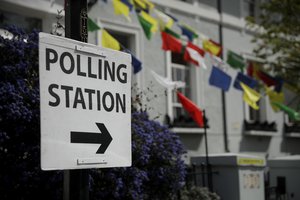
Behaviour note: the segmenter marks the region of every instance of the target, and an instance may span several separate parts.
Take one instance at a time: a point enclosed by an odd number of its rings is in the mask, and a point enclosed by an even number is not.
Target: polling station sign
[[[85,43],[44,33],[39,33],[39,61],[41,128],[41,169],[46,170],[69,169],[98,168],[122,167],[131,165],[131,56],[125,53],[108,49]]]

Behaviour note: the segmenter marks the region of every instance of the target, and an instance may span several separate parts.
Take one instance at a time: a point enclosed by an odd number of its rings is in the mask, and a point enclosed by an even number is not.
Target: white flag
[[[189,47],[186,47],[187,50],[190,56],[193,60],[197,61],[199,66],[204,67],[202,68],[207,69],[207,67],[205,63],[204,58],[195,50]]]
[[[163,77],[159,75],[153,71],[151,69],[151,72],[156,81],[161,85],[169,89],[175,89],[185,87],[185,82],[179,81],[173,81],[165,77]]]

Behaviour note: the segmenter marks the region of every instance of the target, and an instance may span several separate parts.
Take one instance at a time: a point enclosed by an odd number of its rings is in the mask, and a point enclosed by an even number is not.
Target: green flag
[[[169,34],[178,39],[180,39],[180,35],[174,31],[170,29],[167,27],[165,27],[164,31]]]
[[[97,30],[101,29],[96,23],[89,18],[88,19],[88,31],[92,32]]]
[[[242,73],[244,69],[244,68],[246,65],[245,61],[243,57],[229,50],[228,49],[227,56],[227,63],[233,68],[237,69],[241,69]]]
[[[272,102],[272,104],[276,106],[281,110],[285,112],[287,114],[288,114],[291,119],[296,120],[298,120],[296,121],[300,120],[300,114],[296,111],[289,107],[278,102]]]
[[[138,14],[138,19],[142,27],[147,38],[148,39],[150,40],[152,34],[151,30],[152,26],[152,24],[150,23],[142,17],[139,15]]]

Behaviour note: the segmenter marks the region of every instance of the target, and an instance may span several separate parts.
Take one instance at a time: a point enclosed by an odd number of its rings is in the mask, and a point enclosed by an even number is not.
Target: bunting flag
[[[265,91],[269,98],[270,102],[274,102],[281,103],[281,105],[284,101],[284,96],[283,92],[279,92],[279,93],[275,91],[270,87],[265,86]],[[275,105],[271,103],[271,106],[274,112],[278,112],[280,109]]]
[[[182,45],[181,41],[177,39],[171,35],[163,31],[161,32],[162,42],[162,49],[166,51],[169,50],[175,53],[181,53],[182,51]]]
[[[272,102],[272,104],[276,106],[281,110],[287,114],[288,114],[288,115],[292,120],[296,120],[299,121],[300,119],[300,114],[298,112],[287,106],[278,102]]]
[[[156,19],[155,19],[145,12],[143,11],[142,10],[138,16],[139,21],[142,27],[147,38],[147,39],[151,39],[152,33],[155,33],[157,30],[157,25],[158,27],[157,23]]]
[[[225,66],[227,66],[226,62],[221,59],[221,58],[216,56],[212,54],[209,54],[210,58],[210,60],[213,66],[216,66],[220,68],[225,68]]]
[[[117,15],[124,15],[127,20],[130,21],[131,21],[131,18],[129,17],[130,9],[127,5],[128,4],[126,4],[119,0],[114,0],[112,1],[114,9],[114,13]]]
[[[198,34],[193,29],[186,25],[179,25],[180,29],[181,27],[182,35],[183,35],[187,36],[190,42],[191,41],[192,41],[196,38],[198,38]]]
[[[140,60],[136,58],[133,54],[131,54],[132,60],[132,66],[134,71],[134,75],[135,74],[142,70],[142,64]]]
[[[165,77],[163,77],[159,75],[153,71],[151,69],[151,73],[152,75],[159,84],[166,88],[171,89],[176,89],[180,88],[185,87],[185,82],[179,81],[172,81],[169,79]]]
[[[261,70],[259,70],[263,67],[259,64],[255,62],[249,62],[249,64],[247,70],[247,74],[252,77],[260,80],[265,84],[270,87],[271,86],[275,86],[275,91],[279,93],[280,93],[284,83],[283,79],[282,79],[279,77],[273,77],[265,72]]]
[[[243,96],[243,100],[250,106],[254,109],[257,110],[259,109],[259,105],[258,107],[257,103],[261,97],[261,95],[257,92],[249,87],[245,84],[241,82],[240,84],[244,92]]]
[[[130,54],[131,56],[131,60],[132,58],[131,62],[133,69],[134,74],[139,73],[137,72],[141,71],[142,67],[142,65],[141,61],[134,56],[129,49],[124,48],[126,47],[120,46],[122,47],[122,51]]]
[[[203,57],[205,54],[204,50],[203,50],[197,46],[190,42],[188,42],[187,46],[186,46],[184,55],[184,59],[186,62],[190,62],[198,66],[202,66],[205,69],[207,69],[207,67],[206,65]]]
[[[148,12],[154,8],[154,4],[148,0],[133,0],[136,8],[140,9],[148,13],[150,13]]]
[[[229,90],[231,83],[232,78],[222,70],[217,67],[213,66],[212,65],[212,70],[209,79],[209,84],[216,87],[220,88],[224,91],[227,92]]]
[[[105,30],[102,30],[102,45],[103,47],[112,49],[120,51],[119,50],[121,49],[120,44],[118,41]]]
[[[165,27],[163,31],[169,34],[178,39],[180,39],[180,35],[174,31],[170,29],[167,27]]]
[[[254,79],[240,72],[238,72],[238,73],[235,80],[234,85],[235,88],[241,90],[243,90],[240,84],[241,83],[243,83],[249,87],[253,89],[258,85],[258,82]]]
[[[94,22],[94,21],[89,18],[88,19],[88,24],[87,22],[88,26],[88,31],[92,32],[95,31],[102,29]]]
[[[175,21],[173,22],[178,22],[178,19],[171,15],[172,14],[166,13],[164,13],[170,17]]]
[[[243,72],[244,68],[246,64],[245,65],[245,61],[243,57],[237,54],[232,51],[228,50],[227,55],[227,62],[232,68],[239,69]]]
[[[184,55],[187,55],[183,58],[188,62],[189,61],[193,63],[198,66],[200,66],[205,69],[207,69],[207,67],[203,57],[202,56],[198,51],[192,48],[188,47],[186,47],[186,50]]]
[[[202,43],[203,47],[204,50],[216,56],[220,56],[222,51],[222,49],[221,45],[217,43],[210,39],[206,39],[206,40],[204,39]]]
[[[157,15],[160,27],[161,32],[162,31],[166,29],[164,28],[166,28],[170,29],[173,25],[174,24],[174,20],[171,17],[156,9],[154,9],[154,11],[156,14]]]
[[[177,92],[177,96],[183,107],[189,114],[193,119],[199,126],[200,127],[204,127],[204,123],[203,114],[201,110],[189,99],[182,94],[183,93]]]

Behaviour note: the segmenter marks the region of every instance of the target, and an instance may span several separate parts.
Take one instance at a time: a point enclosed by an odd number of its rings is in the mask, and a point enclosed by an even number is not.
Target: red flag
[[[182,49],[182,45],[181,41],[177,39],[169,34],[163,31],[161,32],[162,42],[162,49],[166,51],[169,50],[176,53],[181,53]]]
[[[193,58],[187,50],[187,48],[185,50],[184,56],[184,60],[187,62],[191,62],[196,65],[199,65],[198,61],[193,59]],[[193,49],[199,53],[203,58],[205,54],[205,51],[197,46],[190,42],[189,41],[186,47],[188,47]]]
[[[193,102],[182,94],[183,93],[177,92],[177,96],[181,103],[183,107],[190,115],[193,119],[200,127],[204,127],[203,113],[202,112]]]

